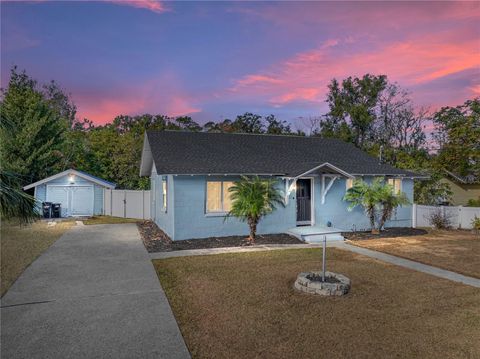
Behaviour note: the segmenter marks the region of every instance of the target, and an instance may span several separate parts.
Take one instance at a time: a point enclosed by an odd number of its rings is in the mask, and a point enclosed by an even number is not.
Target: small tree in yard
[[[376,233],[382,229],[386,221],[390,219],[395,209],[399,206],[405,205],[409,203],[408,199],[404,193],[394,193],[394,188],[385,182],[383,178],[375,178],[371,185],[362,180],[358,180],[354,182],[353,186],[349,189],[344,197],[344,200],[350,202],[348,210],[352,211],[355,207],[360,206],[364,208],[366,214],[369,219],[372,233]]]
[[[250,230],[248,241],[252,245],[255,241],[257,226],[262,217],[274,211],[277,205],[285,206],[281,192],[276,186],[277,181],[270,179],[261,179],[257,176],[250,178],[242,175],[242,179],[236,182],[229,188],[230,196],[232,203],[231,209],[226,217],[233,216],[239,218],[240,220],[248,223]]]

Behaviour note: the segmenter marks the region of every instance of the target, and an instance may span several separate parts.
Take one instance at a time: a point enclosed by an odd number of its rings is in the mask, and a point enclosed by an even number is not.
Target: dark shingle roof
[[[213,133],[170,131],[148,131],[147,136],[157,173],[162,174],[265,174],[295,176],[303,173],[326,162],[331,164],[352,175],[386,175],[417,176],[409,171],[397,169],[389,165],[379,163],[378,159],[370,156],[352,145],[339,140],[314,137]]]

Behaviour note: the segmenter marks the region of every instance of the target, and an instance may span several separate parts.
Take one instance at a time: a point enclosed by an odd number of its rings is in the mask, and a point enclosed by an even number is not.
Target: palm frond
[[[38,208],[36,206],[35,198],[22,191],[18,184],[19,182],[18,176],[12,173],[0,169],[0,214],[3,219],[17,219],[25,224],[38,218],[39,214]]]

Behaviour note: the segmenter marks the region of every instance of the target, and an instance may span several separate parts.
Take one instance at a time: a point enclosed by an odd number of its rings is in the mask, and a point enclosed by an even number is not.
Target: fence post
[[[105,215],[106,215],[106,189],[104,186],[103,191],[103,207],[102,214]]]
[[[412,206],[412,228],[416,228],[417,224],[417,204],[414,203]]]
[[[458,228],[461,229],[462,227],[462,215],[463,217],[462,210],[462,205],[458,206],[458,218],[457,216],[458,222]]]
[[[113,216],[113,193],[114,193],[112,189],[110,189],[110,216]]]
[[[126,194],[126,190],[124,190],[124,198],[123,203],[124,209],[123,213],[124,212],[123,218],[124,218],[128,217],[126,215],[126,201],[127,203]]]

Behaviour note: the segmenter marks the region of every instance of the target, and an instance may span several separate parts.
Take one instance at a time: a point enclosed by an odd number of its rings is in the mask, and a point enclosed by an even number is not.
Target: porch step
[[[292,235],[296,237],[309,243],[322,243],[325,235],[328,242],[329,241],[343,241],[344,237],[339,233],[345,231],[337,228],[329,227],[306,226],[304,227],[297,227],[289,229],[287,233]]]
[[[327,242],[334,241],[344,241],[345,239],[342,235],[337,233],[338,234],[319,234],[314,235],[304,236],[304,240],[309,243],[322,243],[324,239],[324,236],[326,235],[326,238]]]

